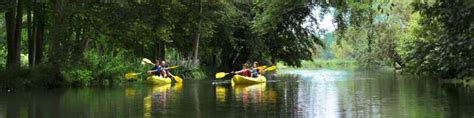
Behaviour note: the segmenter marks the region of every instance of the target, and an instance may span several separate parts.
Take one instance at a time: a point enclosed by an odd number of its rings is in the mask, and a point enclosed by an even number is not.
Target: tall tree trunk
[[[34,67],[36,60],[35,62],[36,53],[35,48],[36,50],[36,42],[35,38],[37,28],[36,27],[37,22],[37,18],[36,16],[33,20],[32,17],[31,11],[35,11],[32,13],[36,13],[36,11],[34,7],[35,6],[35,2],[31,2],[33,1],[31,0],[28,1],[27,14],[27,20],[28,38],[28,57],[29,67],[32,68]]]
[[[16,20],[15,37],[14,44],[15,42],[15,49],[14,47],[15,53],[14,52],[15,58],[15,63],[17,63],[16,66],[18,66],[18,70],[20,67],[20,58],[21,50],[20,52],[21,40],[22,24],[23,18],[24,0],[18,0],[18,4]]]
[[[368,66],[370,67],[372,66],[372,62],[374,62],[374,57],[372,57],[372,44],[374,36],[374,23],[373,25],[374,21],[373,10],[372,8],[370,9],[369,10],[369,26],[367,36],[367,41],[368,39],[367,43],[368,49],[367,53],[369,54],[368,59],[369,60],[367,60],[370,65]],[[370,4],[372,4],[372,1],[370,1]]]
[[[38,3],[36,8],[38,8],[38,12],[35,17],[35,20],[36,18],[38,22],[36,27],[35,34],[36,39],[35,60],[35,64],[40,64],[42,61],[43,56],[43,52],[44,42],[43,44],[44,36],[45,18],[45,12],[46,3]]]
[[[164,60],[161,56],[161,44],[158,42],[160,41],[156,42],[155,43],[155,54],[154,55],[155,59]]]
[[[13,44],[14,40],[15,24],[15,7],[10,7],[5,13],[6,30],[7,32],[7,49],[8,53],[7,58],[6,68],[9,69],[13,68],[14,64],[13,66],[12,60],[14,59],[13,56],[13,50],[14,46]],[[16,4],[15,2],[14,4]]]
[[[14,7],[9,10],[6,14],[7,30],[7,38],[8,44],[7,49],[8,47],[7,64],[7,69],[18,70],[20,69],[20,48],[21,34],[21,30],[23,11],[23,7],[24,5],[23,0],[18,0],[17,13],[15,19],[15,12],[14,14],[15,9]]]
[[[374,36],[373,31],[374,33],[373,29],[374,31],[373,22],[373,15],[372,11],[374,10],[370,9],[369,14],[369,26],[370,28],[368,30],[368,39],[367,37],[368,41],[367,45],[368,47],[368,51],[369,53],[372,52],[372,46],[373,34]]]
[[[200,32],[199,34],[200,30],[199,32],[201,25],[201,18],[199,18],[198,26],[197,28],[198,32],[197,30],[196,34],[197,32],[196,37],[193,44],[193,57],[192,62],[194,65],[198,65],[198,57],[200,37]],[[199,3],[199,16],[202,17],[201,15],[202,11],[202,0],[200,0]]]
[[[51,53],[51,57],[55,57],[53,58],[49,58],[49,61],[52,65],[53,66],[57,68],[60,67],[61,55],[60,55],[62,51],[61,52],[60,40],[63,39],[65,34],[64,29],[64,10],[63,12],[64,6],[64,1],[66,0],[56,0],[54,1],[53,16],[53,24],[51,36],[51,47],[50,49]]]
[[[162,41],[157,41],[155,44],[155,58],[157,58],[161,60],[165,60],[165,46]]]
[[[193,57],[192,62],[194,65],[198,65],[198,59],[199,45],[200,35],[198,32],[197,34],[193,44]]]

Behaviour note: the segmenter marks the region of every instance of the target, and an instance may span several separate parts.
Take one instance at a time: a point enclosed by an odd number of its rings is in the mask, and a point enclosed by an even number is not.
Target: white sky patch
[[[318,24],[316,24],[312,21],[310,19],[308,23],[303,24],[305,27],[310,26],[311,30],[315,31],[314,33],[318,34],[322,38],[324,38],[324,34],[330,32],[332,32],[336,30],[336,24],[332,21],[334,21],[334,15],[333,17],[334,9],[335,8],[329,8],[329,11],[323,14],[321,14],[321,10],[323,10],[319,7],[317,7],[313,9],[311,15],[318,19],[317,20]],[[322,15],[324,16],[321,16]]]

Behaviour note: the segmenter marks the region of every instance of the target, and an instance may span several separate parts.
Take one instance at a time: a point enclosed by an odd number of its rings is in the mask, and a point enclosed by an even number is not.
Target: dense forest
[[[202,78],[217,71],[228,71],[236,69],[243,63],[258,61],[268,65],[282,63],[291,66],[300,67],[303,60],[313,60],[325,50],[331,49],[334,58],[357,60],[360,67],[372,67],[388,66],[417,74],[427,74],[443,78],[457,78],[472,77],[474,72],[474,2],[470,0],[457,0],[453,1],[443,0],[383,1],[369,0],[364,1],[308,0],[148,0],[0,0],[0,60],[1,72],[0,87],[5,88],[26,86],[27,87],[49,87],[70,85],[79,86],[120,84],[124,73],[133,71],[139,72],[149,68],[139,64],[140,59],[145,58],[167,60],[169,65],[177,65],[181,66],[173,71],[187,78]],[[331,33],[336,43],[328,43],[320,37],[328,33],[319,29],[321,14],[332,14],[337,30]],[[319,9],[316,14],[315,9]]]

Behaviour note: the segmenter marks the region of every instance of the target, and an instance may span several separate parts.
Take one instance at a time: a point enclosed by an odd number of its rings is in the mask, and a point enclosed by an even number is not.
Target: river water
[[[0,92],[0,118],[21,117],[70,118],[77,117],[81,118],[88,117],[104,118],[109,117],[182,117],[191,118],[196,117],[200,118],[217,117],[343,117],[460,117],[474,118],[474,89],[467,86],[447,84],[432,79],[406,75],[399,75],[389,71],[366,71],[323,69],[314,70],[293,70],[280,73],[266,83],[245,86],[237,85],[232,86],[228,80],[187,80],[182,84],[177,84],[157,86],[152,86],[141,83],[132,83],[119,87],[97,88],[75,88]]]

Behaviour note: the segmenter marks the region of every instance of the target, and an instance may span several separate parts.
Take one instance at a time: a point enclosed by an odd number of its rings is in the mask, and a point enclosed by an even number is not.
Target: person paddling
[[[165,61],[163,60],[161,63],[161,65],[162,69],[160,74],[162,74],[160,75],[164,77],[173,76],[170,72],[168,67],[167,66]]]
[[[162,70],[161,63],[160,65],[160,61],[161,60],[157,59],[156,58],[155,63],[152,69],[146,72],[150,75],[160,75],[160,73]]]
[[[250,75],[249,71],[248,66],[247,64],[243,64],[242,66],[242,70],[238,71],[233,71],[230,73],[237,74],[241,74],[243,76],[249,77]]]
[[[258,69],[257,65],[258,67],[258,63],[256,60],[253,64],[253,67],[250,69],[251,73],[251,77],[258,77],[258,74],[260,74],[260,69]]]

